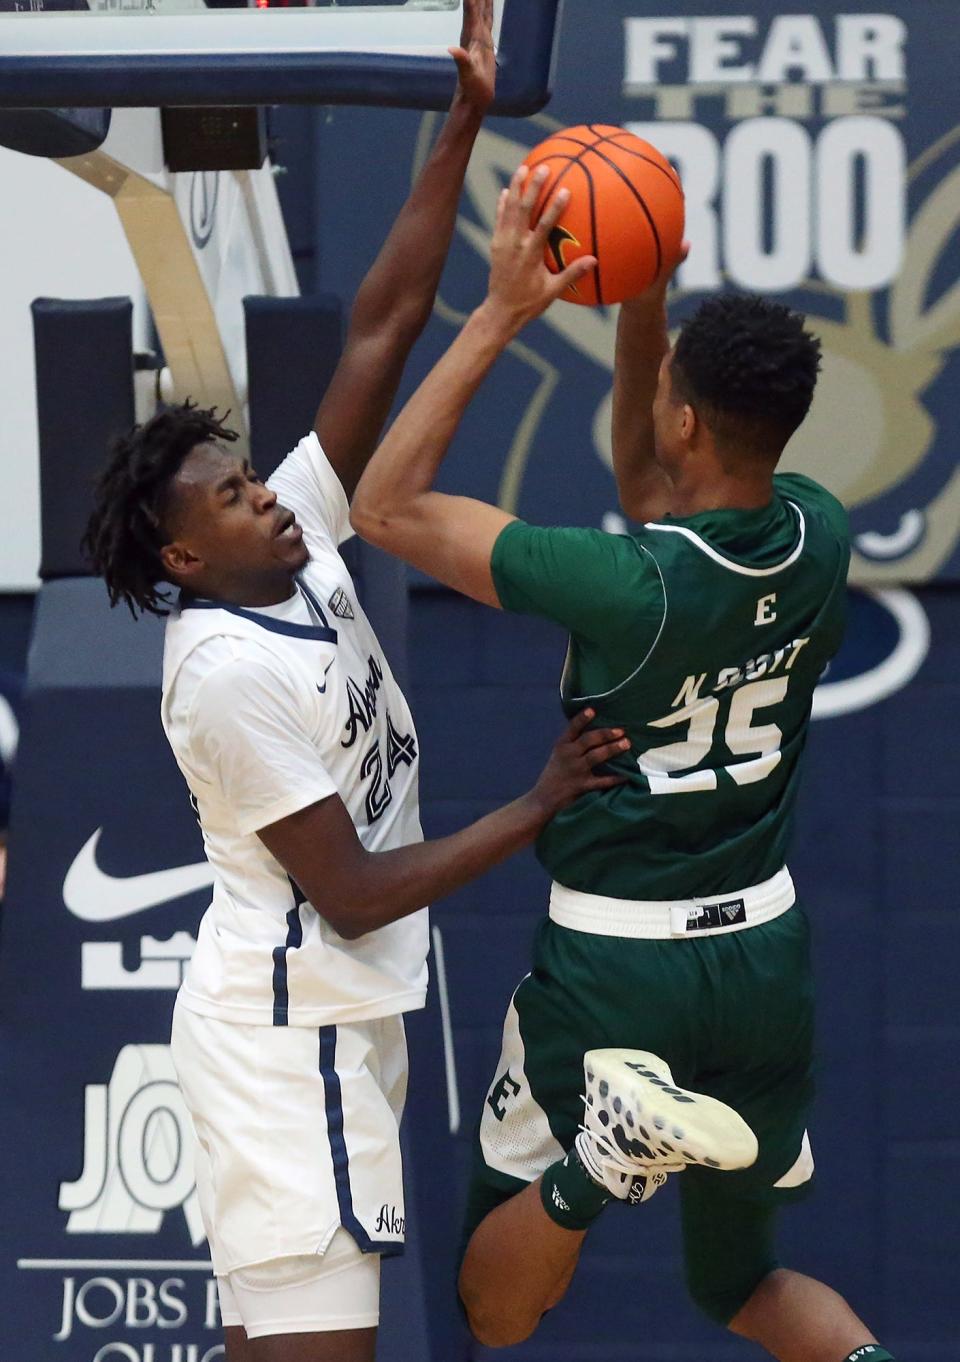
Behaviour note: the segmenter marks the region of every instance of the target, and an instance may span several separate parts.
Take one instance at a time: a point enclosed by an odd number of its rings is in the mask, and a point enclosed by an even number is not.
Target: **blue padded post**
[[[92,504],[92,484],[105,463],[110,440],[130,429],[134,422],[132,304],[129,298],[76,301],[40,298],[32,304],[35,346],[40,456],[42,552],[40,575],[44,579],[87,574],[89,569],[80,552],[80,542]]]
[[[331,379],[342,352],[343,336],[343,309],[340,299],[331,293],[311,296],[284,298],[248,297],[244,299],[248,372],[248,391],[252,462],[265,479],[312,426],[319,401]]]

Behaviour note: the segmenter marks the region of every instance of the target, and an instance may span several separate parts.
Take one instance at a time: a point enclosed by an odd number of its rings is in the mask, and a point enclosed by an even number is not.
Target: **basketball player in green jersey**
[[[499,203],[488,296],[399,417],[362,478],[351,515],[359,533],[478,601],[559,621],[571,634],[561,694],[568,713],[590,701],[599,722],[623,724],[633,748],[611,763],[626,783],[582,800],[550,823],[538,842],[538,856],[553,878],[549,915],[538,932],[533,973],[520,984],[507,1013],[501,1059],[481,1119],[459,1290],[474,1334],[490,1347],[526,1339],[570,1284],[586,1231],[611,1198],[642,1203],[675,1171],[680,1178],[687,1279],[692,1298],[713,1318],[786,1362],[887,1362],[891,1359],[841,1297],[817,1281],[780,1267],[773,1248],[776,1211],[808,1190],[814,1166],[805,1123],[811,1094],[812,1007],[807,925],[784,861],[814,687],[842,638],[848,551],[847,521],[840,503],[807,477],[774,474],[783,447],[809,411],[819,367],[819,345],[796,314],[755,297],[721,297],[706,302],[669,349],[664,281],[621,310],[614,387],[614,464],[623,509],[644,528],[632,535],[528,526],[492,506],[431,491],[438,468],[471,397],[510,340],[596,262],[582,261],[555,277],[543,265],[544,246],[566,197],[532,230],[529,221],[543,179],[520,170]]]

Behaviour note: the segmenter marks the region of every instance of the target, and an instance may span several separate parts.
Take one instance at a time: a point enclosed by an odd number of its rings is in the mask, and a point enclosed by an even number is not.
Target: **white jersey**
[[[344,939],[313,909],[257,835],[258,830],[335,793],[340,795],[367,851],[380,851],[422,841],[418,804],[418,747],[411,714],[359,603],[337,545],[351,534],[347,496],[313,434],[292,451],[268,483],[283,504],[297,515],[310,556],[291,599],[271,608],[245,609],[189,599],[168,620],[165,642],[162,709],[163,727],[194,798],[209,862],[215,873],[213,900],[201,922],[197,946],[180,992],[185,1007],[227,1021],[311,1027],[383,1017],[424,1005],[427,977],[428,926],[426,909],[350,942]]]

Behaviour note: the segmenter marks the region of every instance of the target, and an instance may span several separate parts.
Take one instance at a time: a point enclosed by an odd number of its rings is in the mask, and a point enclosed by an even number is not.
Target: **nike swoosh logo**
[[[103,828],[98,828],[83,846],[68,869],[63,886],[63,896],[66,907],[77,918],[90,923],[110,922],[142,912],[212,885],[215,875],[207,861],[128,877],[114,877],[102,871],[96,862],[96,852]]]
[[[334,663],[335,658],[326,666],[324,673],[325,680],[323,686],[318,683],[316,683],[317,690],[321,695],[326,693],[327,687],[326,677]]]

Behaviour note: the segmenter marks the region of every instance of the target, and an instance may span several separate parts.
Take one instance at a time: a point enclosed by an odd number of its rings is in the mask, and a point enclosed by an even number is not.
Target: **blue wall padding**
[[[40,576],[45,580],[89,572],[79,546],[91,508],[93,482],[106,461],[108,444],[134,424],[132,321],[132,303],[128,297],[78,301],[39,298],[32,305],[36,362],[40,466],[42,549]]]
[[[252,461],[263,478],[269,477],[283,457],[311,429],[320,398],[331,380],[342,350],[343,318],[341,301],[331,293],[306,297],[281,298],[251,297],[244,298],[248,368],[248,386]]]

